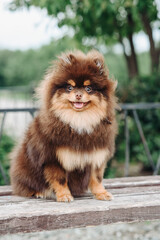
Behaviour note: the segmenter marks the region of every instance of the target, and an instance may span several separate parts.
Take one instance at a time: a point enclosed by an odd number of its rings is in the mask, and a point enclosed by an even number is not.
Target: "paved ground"
[[[0,240],[55,240],[118,240],[116,239],[123,240],[160,240],[160,221],[154,221],[156,222],[151,222],[123,224],[114,224],[105,226],[91,227],[84,228],[78,229],[70,229],[51,231],[36,233],[19,234],[0,236]]]

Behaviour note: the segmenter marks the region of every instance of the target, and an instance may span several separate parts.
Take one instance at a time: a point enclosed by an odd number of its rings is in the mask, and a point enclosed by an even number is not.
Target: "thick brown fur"
[[[102,180],[105,167],[108,160],[113,156],[115,149],[115,137],[117,133],[117,124],[115,118],[115,109],[117,106],[117,100],[115,96],[116,81],[109,79],[108,71],[104,65],[104,60],[102,56],[99,52],[93,50],[86,55],[79,51],[71,52],[62,54],[49,70],[37,91],[40,101],[40,110],[38,114],[30,125],[20,145],[13,151],[11,159],[11,168],[10,172],[14,195],[15,194],[22,196],[51,197],[55,194],[58,201],[72,201],[74,196],[81,195],[89,188],[98,200],[111,200],[112,196],[106,191],[102,185]]]

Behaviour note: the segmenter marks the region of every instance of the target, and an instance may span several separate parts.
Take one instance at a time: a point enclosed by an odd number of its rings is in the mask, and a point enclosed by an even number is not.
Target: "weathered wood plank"
[[[12,187],[10,186],[0,186],[0,196],[11,195],[12,193]]]
[[[125,188],[121,188],[109,189],[109,190],[114,196],[115,197],[128,196],[144,195],[144,194],[146,195],[160,194],[160,186],[145,186],[141,187],[136,187],[132,188],[132,187]],[[3,195],[5,196],[0,196],[0,208],[4,203],[4,205],[12,203],[21,202],[29,201],[28,200],[28,198],[18,197],[20,196],[8,195]],[[87,193],[80,197],[76,197],[76,200],[92,199],[93,197],[93,196],[90,192]],[[30,199],[30,200],[31,201],[33,198]]]
[[[107,189],[114,188],[119,188],[132,187],[149,186],[160,186],[160,176],[146,176],[142,177],[143,176],[139,177],[132,177],[118,178],[111,180],[113,179],[104,179],[103,181],[105,188],[109,188]]]
[[[127,208],[123,209],[115,209],[106,211],[89,211],[77,213],[72,213],[68,215],[65,214],[57,215],[50,214],[46,215],[42,215],[27,217],[19,218],[21,219],[15,218],[9,219],[4,222],[4,227],[1,233],[4,234],[21,232],[26,233],[24,232],[29,232],[49,230],[67,228],[80,227],[93,226],[109,224],[114,223],[142,221],[153,220],[159,219],[159,213],[157,213],[159,210],[159,206],[151,206],[147,207],[142,207],[140,210],[135,207],[129,209],[129,212]],[[116,218],[118,214],[118,219]]]
[[[109,191],[115,196],[114,200],[110,201],[99,201],[94,199],[92,195],[88,193],[84,197],[76,198],[74,202],[70,203],[58,203],[52,200],[35,199],[24,198],[16,196],[10,195],[11,187],[0,187],[0,189],[3,188],[2,195],[0,197],[0,234],[24,232],[30,232],[76,227],[82,227],[86,226],[124,222],[142,221],[149,220],[155,220],[160,219],[160,176],[151,176],[149,177],[143,177],[115,179],[110,179],[104,180],[104,186],[110,186]],[[9,193],[7,196],[7,190]]]
[[[78,227],[82,227],[87,226],[123,222],[141,221],[148,220],[154,220],[160,218],[160,194],[154,194],[154,196],[144,194],[144,195],[128,197],[125,196],[117,197],[111,202],[99,201],[92,199],[88,200],[88,199],[77,200],[71,203],[59,203],[49,200],[37,200],[33,199],[23,202],[19,203],[9,203],[3,206],[1,210],[0,221],[0,233],[3,234],[8,233],[25,232],[29,232],[47,230],[63,228]]]
[[[51,200],[33,199],[22,198],[13,196],[5,196],[0,198],[1,200],[5,197],[4,201],[0,201],[0,233],[3,234],[8,233],[25,232],[29,232],[47,230],[64,228],[73,227],[82,227],[87,226],[123,222],[141,221],[148,220],[153,220],[160,219],[160,192],[152,191],[150,195],[148,190],[147,194],[136,195],[119,194],[115,195],[115,199],[112,202],[98,201],[92,198],[88,199],[82,198],[78,199],[71,203],[58,203]],[[13,200],[15,197],[17,201]],[[8,200],[12,197],[11,201]]]
[[[138,177],[127,177],[119,178],[109,179],[105,179],[104,178],[103,183],[105,187],[105,188],[109,189],[118,188],[132,187],[153,186],[160,186],[160,176],[140,176]],[[12,194],[12,190],[11,186],[0,186],[0,196],[10,195]]]
[[[119,182],[123,184],[123,183],[130,182],[131,184],[140,183],[144,181],[148,181],[150,183],[160,181],[160,177],[159,175],[153,176],[155,175],[151,175],[149,176],[144,176],[128,177],[114,178],[108,179],[104,179],[104,182],[108,183],[112,183]]]

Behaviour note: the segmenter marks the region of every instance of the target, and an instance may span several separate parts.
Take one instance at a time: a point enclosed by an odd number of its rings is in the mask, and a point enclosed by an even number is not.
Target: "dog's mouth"
[[[86,102],[71,102],[73,108],[79,110],[80,110],[87,106],[90,102],[90,101]]]

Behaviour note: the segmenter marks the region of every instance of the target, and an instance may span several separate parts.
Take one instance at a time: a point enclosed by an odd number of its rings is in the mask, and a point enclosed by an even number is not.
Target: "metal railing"
[[[160,103],[139,103],[135,104],[129,103],[125,103],[127,104],[120,104],[120,108],[121,108],[120,112],[124,114],[124,122],[125,148],[125,165],[124,176],[128,177],[129,173],[130,155],[130,145],[129,141],[130,137],[128,123],[128,114],[130,111],[134,114],[133,115],[138,131],[141,138],[148,161],[153,171],[153,175],[157,175],[160,168],[160,154],[159,156],[156,165],[155,165],[146,140],[139,117],[137,111],[138,110],[160,109]],[[24,112],[29,113],[33,118],[35,112],[38,111],[38,108],[32,108],[34,107],[30,108],[4,108],[0,109],[0,114],[2,114],[2,118],[0,128],[0,144],[2,138],[3,130],[5,122],[6,115],[7,113],[20,112]],[[0,171],[3,177],[5,183],[8,184],[8,180],[2,165],[0,161]]]
[[[154,176],[155,175],[157,175],[160,168],[160,155],[159,155],[156,166],[155,165],[147,143],[146,139],[144,135],[143,129],[138,115],[137,110],[143,110],[156,109],[160,109],[160,103],[138,103],[136,104],[129,103],[125,104],[120,104],[121,108],[124,113],[125,129],[125,139],[126,143],[125,154],[125,170],[124,175],[128,177],[129,171],[130,153],[129,136],[128,117],[128,112],[131,111],[132,111],[133,115],[138,131],[145,150],[146,156],[152,168]]]

